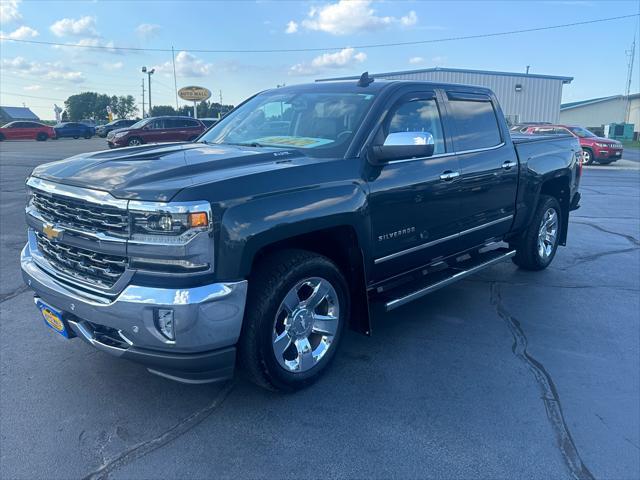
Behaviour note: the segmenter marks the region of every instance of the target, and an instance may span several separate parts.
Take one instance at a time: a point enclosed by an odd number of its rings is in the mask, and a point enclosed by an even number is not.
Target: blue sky
[[[322,51],[327,48],[443,38],[539,27],[638,13],[639,1],[388,1],[380,2],[332,0],[324,1],[111,1],[0,0],[2,36],[39,41],[113,47],[176,48],[178,87],[193,84],[205,86],[217,94],[221,89],[224,103],[237,103],[252,93],[284,83],[289,84],[308,82],[316,78],[372,72],[426,68],[433,66],[522,72],[530,64],[531,72],[575,77],[573,83],[564,87],[564,102],[624,93],[629,49],[639,22],[634,18],[605,23],[499,37],[377,49],[355,48]],[[113,95],[133,94],[140,101],[141,66],[155,67],[152,95],[154,104],[175,104],[170,52],[128,52],[17,43],[5,40],[0,43],[0,104],[5,105],[27,105],[43,118],[53,118],[53,103],[62,104],[69,94],[90,90]],[[196,53],[192,49],[281,49],[285,48],[320,48],[317,52],[271,53]],[[638,45],[632,91],[639,91],[640,49]]]

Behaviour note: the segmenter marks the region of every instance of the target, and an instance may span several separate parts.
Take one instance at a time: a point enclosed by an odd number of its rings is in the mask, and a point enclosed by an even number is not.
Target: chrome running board
[[[486,268],[515,256],[515,250],[500,249],[487,252],[477,259],[464,262],[441,272],[437,272],[427,276],[426,280],[432,281],[417,290],[406,293],[385,302],[385,308],[387,312],[442,288],[476,273]]]

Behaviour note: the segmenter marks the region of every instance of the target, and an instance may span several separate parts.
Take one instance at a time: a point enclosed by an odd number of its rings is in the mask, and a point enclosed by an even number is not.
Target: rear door
[[[371,167],[369,178],[370,194],[369,198],[374,264],[372,270],[373,281],[379,281],[401,273],[426,263],[435,258],[453,253],[455,248],[450,238],[457,233],[458,199],[457,195],[458,183],[454,175],[460,168],[447,140],[441,105],[435,91],[421,90],[401,94],[393,103],[375,134],[373,145],[383,144],[388,134],[396,132],[429,132],[434,138],[434,154],[430,157],[393,161],[381,166]]]
[[[459,245],[461,250],[479,245],[493,238],[502,236],[510,230],[515,212],[519,165],[516,153],[504,123],[498,120],[503,116],[495,99],[486,94],[456,90],[447,92],[447,106],[454,132],[453,143],[460,166],[459,199],[460,215],[460,234]]]

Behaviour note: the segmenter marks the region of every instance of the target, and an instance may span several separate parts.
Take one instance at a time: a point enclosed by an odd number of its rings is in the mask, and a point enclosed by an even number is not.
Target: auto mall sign
[[[178,96],[184,100],[189,101],[205,101],[211,97],[211,91],[206,88],[197,86],[189,86],[181,88],[178,92]]]

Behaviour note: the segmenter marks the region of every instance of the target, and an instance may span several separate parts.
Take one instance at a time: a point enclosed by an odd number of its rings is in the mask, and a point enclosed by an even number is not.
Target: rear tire
[[[93,135],[92,135],[89,133],[88,133],[84,135],[84,138],[87,139],[91,139]]]
[[[349,291],[345,278],[335,264],[326,257],[308,251],[291,249],[277,252],[260,261],[256,266],[249,282],[249,290],[242,331],[238,347],[238,360],[251,381],[260,386],[271,390],[294,391],[311,385],[326,371],[337,351],[348,318],[350,307]]]
[[[79,139],[79,136],[73,136],[74,139]]]
[[[516,254],[512,261],[522,269],[535,271],[544,269],[549,266],[555,256],[561,234],[562,223],[560,206],[556,198],[549,196],[541,195],[536,211],[530,224],[516,245]]]
[[[38,133],[36,137],[36,140],[39,141],[45,141],[48,139],[48,135],[45,133]]]
[[[592,165],[594,160],[593,154],[591,150],[587,148],[583,148],[582,164],[585,165]]]

